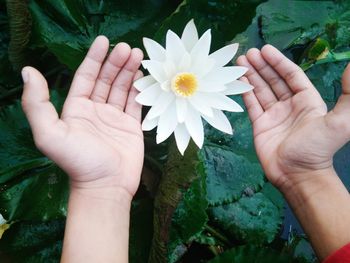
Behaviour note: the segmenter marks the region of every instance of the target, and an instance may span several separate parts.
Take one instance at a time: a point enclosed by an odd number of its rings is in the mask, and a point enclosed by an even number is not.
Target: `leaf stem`
[[[0,97],[0,101],[6,100],[7,99],[12,96],[16,95],[22,91],[22,86],[18,86],[9,90],[4,94],[3,93]]]
[[[325,58],[318,60],[317,61],[313,63],[309,61],[301,64],[300,67],[305,71],[311,68],[312,66],[317,65],[328,63],[345,61],[350,60],[350,51],[346,51],[344,52],[334,53],[332,52]]]
[[[204,225],[206,226],[204,227],[206,231],[210,233],[211,235],[219,240],[224,244],[228,246],[232,245],[231,244],[231,243],[228,238],[223,235],[220,233],[215,229],[208,225]]]
[[[339,61],[350,60],[350,51],[345,51],[347,52],[333,53],[334,59],[334,61]]]
[[[146,154],[145,155],[144,157],[146,162],[148,162],[160,172],[163,172],[163,165],[159,162],[150,156]]]
[[[220,255],[219,254],[219,252],[218,252],[216,247],[214,246],[209,246],[208,248],[210,251],[211,252],[216,256]]]

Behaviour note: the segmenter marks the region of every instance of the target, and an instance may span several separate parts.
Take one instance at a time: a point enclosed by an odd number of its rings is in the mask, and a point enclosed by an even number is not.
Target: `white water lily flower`
[[[141,61],[143,66],[151,74],[136,81],[134,85],[141,93],[135,98],[138,103],[151,107],[142,124],[142,129],[146,131],[151,130],[157,126],[157,134],[156,139],[157,143],[163,142],[174,132],[178,149],[183,155],[191,137],[199,148],[203,146],[204,132],[202,118],[212,126],[228,134],[232,134],[232,127],[222,110],[233,112],[243,112],[242,106],[226,96],[244,93],[252,89],[252,86],[238,80],[247,70],[247,68],[238,66],[224,66],[232,60],[238,48],[238,44],[232,44],[224,47],[209,55],[211,40],[211,33],[208,29],[199,39],[196,27],[192,19],[186,26],[181,38],[169,29],[167,33],[165,50],[159,43],[147,38],[142,39],[150,60]]]

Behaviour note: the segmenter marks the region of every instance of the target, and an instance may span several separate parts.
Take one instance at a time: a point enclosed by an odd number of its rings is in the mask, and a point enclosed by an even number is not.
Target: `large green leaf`
[[[61,251],[65,220],[54,220],[43,223],[31,221],[12,224],[10,229],[6,231],[2,239],[0,239],[0,251],[1,257],[6,259],[10,262],[23,263],[50,262],[59,262]]]
[[[237,52],[237,56],[246,54],[247,51],[251,48],[261,48],[265,42],[260,33],[261,27],[260,29],[259,24],[258,22],[259,18],[257,15],[252,21],[252,23],[247,27],[245,31],[236,35],[231,42],[235,43],[239,43],[239,48]]]
[[[0,212],[6,220],[49,220],[64,216],[66,212],[66,205],[68,194],[68,178],[58,167],[40,153],[36,148],[34,144],[29,126],[19,103],[19,101],[0,112],[0,147],[3,149],[0,152]],[[52,99],[56,105],[59,104],[58,111],[65,95],[54,91],[52,95]]]
[[[3,151],[0,151],[0,171],[4,170],[28,161],[44,157],[35,147],[30,128],[19,102],[17,102],[12,105],[7,107],[0,111],[0,147]],[[67,91],[60,91],[52,90],[51,98],[57,109],[60,112]]]
[[[341,77],[347,64],[348,63],[342,62],[332,63],[316,65],[314,66],[306,72],[308,76],[320,93],[323,99],[331,106],[332,103],[336,102],[342,91],[341,84]]]
[[[307,262],[314,263],[319,262],[313,250],[309,241],[304,238],[298,238],[293,242],[295,243],[293,251],[293,257],[297,259],[298,261],[303,262]]]
[[[350,24],[350,13],[349,9],[350,5],[347,1],[305,1],[289,0],[283,1],[275,0],[271,0],[259,6],[257,10],[257,14],[261,18],[262,34],[266,42],[271,44],[280,49],[284,49],[301,44],[305,44],[319,36],[323,36],[329,39],[332,46],[337,48],[347,44],[348,47],[350,38],[347,32]]]
[[[224,205],[213,207],[208,210],[212,221],[216,225],[226,233],[233,239],[251,243],[255,243],[259,244],[272,242],[279,230],[282,220],[283,205],[278,207],[276,203],[280,204],[283,200],[282,195],[274,196],[273,201],[265,195],[264,191],[256,193],[248,193],[244,195],[236,202]],[[270,194],[268,190],[266,194]]]
[[[232,151],[238,154],[245,156],[253,162],[257,161],[255,150],[253,142],[253,136],[251,123],[248,116],[247,112],[241,113],[231,113],[227,112],[225,113],[229,120],[233,128],[233,135],[228,135],[216,129],[209,125],[206,125],[205,129],[206,139],[208,144],[213,143],[219,146],[226,147]],[[244,104],[241,98],[237,96],[234,96],[233,99],[237,102],[244,108]]]
[[[251,23],[251,20],[255,13],[256,6],[265,0],[222,0],[218,1],[192,0],[184,0],[182,3],[174,13],[166,19],[154,37],[159,41],[164,40],[166,31],[170,28],[178,34],[182,33],[184,26],[190,19],[194,19],[200,33],[201,33],[210,28],[212,29],[212,49],[215,50],[223,46],[225,42],[229,41],[238,33],[244,31],[247,26]]]
[[[210,205],[214,205],[231,202],[238,199],[244,191],[256,191],[264,184],[264,175],[260,165],[257,159],[253,143],[253,137],[251,125],[247,113],[226,113],[234,130],[233,135],[228,135],[217,130],[206,124],[206,142],[202,150],[205,157],[204,163],[206,168],[207,176],[207,197]],[[238,97],[233,98],[243,106],[243,102]]]
[[[296,262],[286,254],[280,253],[271,249],[266,247],[262,247],[245,245],[246,246],[240,246],[226,251],[207,263],[273,263],[281,263]]]
[[[42,157],[42,155],[36,148],[33,141],[30,129],[20,105],[20,102],[10,106],[0,112],[0,148],[3,149],[0,153],[0,168],[3,169],[16,165],[22,162]]]
[[[262,31],[263,36],[266,42],[271,44],[280,49],[284,49],[296,44],[304,44],[324,32],[325,26],[330,20],[330,10],[335,8],[335,7],[332,1],[302,1],[288,0],[284,1],[274,0],[270,0],[269,2],[261,5],[257,12],[261,15]]]
[[[10,43],[9,23],[7,14],[6,9],[6,4],[4,0],[0,5],[0,100],[4,93],[8,93],[8,90],[19,84],[18,76],[14,73],[13,69],[9,60],[8,51],[9,41]]]
[[[238,199],[244,192],[254,192],[260,188],[264,182],[264,175],[258,162],[252,162],[244,156],[239,155],[230,149],[217,146],[205,146],[203,150],[205,155],[205,164],[207,172],[207,197],[210,204],[214,205],[231,202]]]
[[[140,0],[131,2],[125,1],[120,1],[116,2],[111,0],[104,1],[92,0],[84,0],[70,1],[64,0],[54,1],[30,0],[30,6],[34,22],[34,41],[39,45],[44,45],[64,64],[72,69],[76,69],[94,38],[99,35],[105,35],[110,39],[113,44],[118,41],[125,41],[134,46],[141,46],[142,36],[152,36],[158,27],[161,20],[173,11],[175,2],[167,0],[158,0],[152,1]]]
[[[62,217],[66,215],[66,208],[68,197],[68,193],[69,189],[68,184],[68,178],[56,165],[52,164],[47,167],[40,169],[40,168],[29,171],[22,174],[16,178],[1,185],[0,196],[0,201],[1,205],[0,212],[6,220],[12,221],[17,220],[42,220],[44,221]]]

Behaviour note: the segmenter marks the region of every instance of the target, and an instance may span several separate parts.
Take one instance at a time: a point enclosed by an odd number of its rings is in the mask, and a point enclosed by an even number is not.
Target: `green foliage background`
[[[274,45],[303,67],[331,109],[341,92],[340,77],[350,56],[350,1],[252,0],[136,0],[132,1],[90,0],[0,0],[0,213],[8,221],[0,226],[0,233],[9,226],[0,240],[0,262],[59,262],[64,228],[68,193],[68,178],[52,161],[45,157],[35,148],[29,127],[18,102],[21,92],[20,68],[26,65],[35,66],[43,72],[50,84],[52,100],[59,111],[62,106],[72,76],[94,38],[101,34],[106,35],[113,45],[122,40],[133,46],[141,47],[142,37],[147,36],[163,43],[166,31],[170,28],[179,34],[192,17],[202,34],[208,28],[212,28],[213,38],[212,51],[230,42],[240,42],[239,54],[243,54],[248,48],[261,46],[266,43]],[[292,232],[282,239],[281,232],[290,226],[283,224],[285,202],[279,192],[267,182],[255,154],[250,123],[246,113],[226,113],[235,131],[232,137],[206,126],[206,139],[203,149],[199,150],[192,144],[183,157],[178,154],[172,138],[160,145],[156,145],[154,132],[145,132],[146,155],[141,185],[132,205],[130,239],[130,262],[209,262],[213,263],[234,262],[316,262],[315,257],[305,236]],[[350,151],[347,145],[337,156],[340,174],[350,173],[347,162]],[[237,101],[243,106],[241,98],[235,97]]]

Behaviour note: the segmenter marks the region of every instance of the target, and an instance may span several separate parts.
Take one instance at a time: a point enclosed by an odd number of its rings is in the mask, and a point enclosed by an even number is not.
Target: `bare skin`
[[[138,49],[132,49],[125,43],[118,44],[105,61],[109,45],[108,39],[101,36],[94,41],[86,57],[76,73],[60,117],[49,100],[49,93],[46,81],[40,73],[33,68],[25,67],[22,72],[25,84],[22,99],[23,108],[31,126],[36,145],[43,153],[65,170],[70,177],[71,187],[65,236],[62,258],[62,262],[117,262],[128,262],[128,245],[129,213],[131,201],[139,185],[144,153],[143,135],[140,124],[141,116],[141,105],[137,104],[134,99],[138,92],[132,86],[133,81],[143,75],[138,69],[143,56],[142,51]]]
[[[280,189],[296,213],[305,230],[308,234],[318,255],[322,259],[338,248],[350,242],[350,233],[346,226],[350,220],[350,196],[334,171],[332,161],[334,153],[350,139],[350,124],[348,120],[350,115],[350,65],[346,70],[343,77],[343,93],[334,109],[327,113],[326,105],[316,89],[301,69],[285,57],[277,49],[267,44],[261,51],[254,49],[249,50],[247,54],[238,58],[237,64],[250,68],[243,80],[248,81],[255,87],[254,91],[244,94],[243,96],[253,127],[255,147],[260,161],[267,177],[276,187]]]

